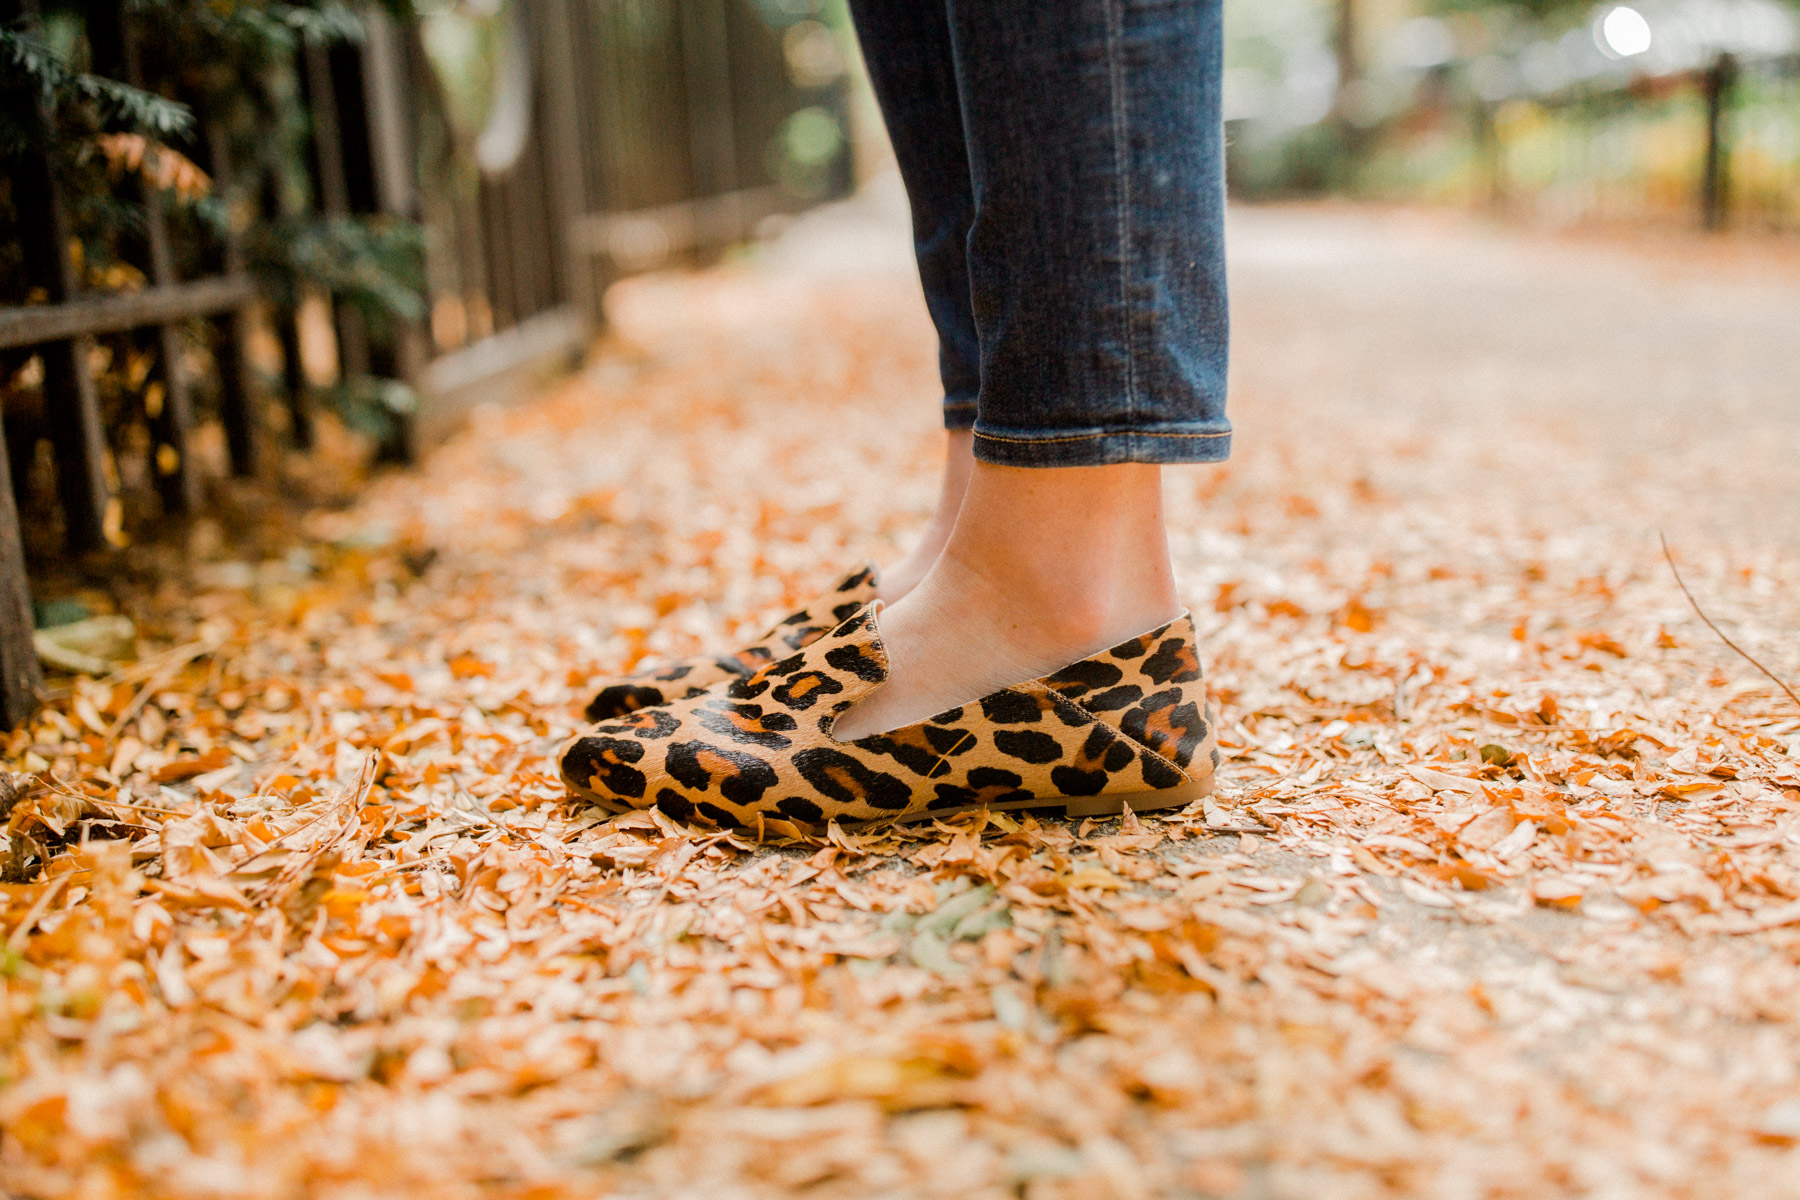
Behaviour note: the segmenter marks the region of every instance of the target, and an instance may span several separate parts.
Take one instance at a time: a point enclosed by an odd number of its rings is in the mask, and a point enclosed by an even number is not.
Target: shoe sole
[[[1203,780],[1193,781],[1165,789],[1081,797],[1039,798],[920,811],[897,818],[894,823],[905,825],[981,811],[1011,811],[1052,808],[1061,803],[1064,817],[1074,818],[1119,816],[1127,806],[1134,812],[1150,812],[1182,807],[1214,794],[1214,780],[1210,776]],[[582,789],[569,788],[585,801],[616,816],[642,810]]]
[[[1118,816],[1128,807],[1134,812],[1158,811],[1181,807],[1214,794],[1214,780],[1210,776],[1204,780],[1192,781],[1169,788],[1137,792],[1104,794],[1094,796],[1037,798],[921,811],[898,818],[895,824],[910,824],[980,811],[1010,811],[1052,808],[1061,803],[1064,816],[1072,818]]]

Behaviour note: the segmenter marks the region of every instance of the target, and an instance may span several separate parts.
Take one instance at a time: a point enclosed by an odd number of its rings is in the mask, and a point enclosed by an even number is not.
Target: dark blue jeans
[[[947,426],[974,430],[974,454],[983,462],[1032,467],[1219,461],[1228,456],[1231,430],[1225,416],[1228,319],[1223,251],[1222,0],[849,0],[858,33],[911,202],[920,275],[939,338]]]

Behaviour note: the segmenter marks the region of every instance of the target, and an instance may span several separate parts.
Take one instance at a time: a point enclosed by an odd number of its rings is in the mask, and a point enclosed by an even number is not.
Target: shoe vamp
[[[754,823],[758,814],[815,824],[832,819],[857,821],[899,816],[923,810],[1157,789],[1183,783],[1187,777],[1167,760],[1040,686],[1007,690],[927,722],[850,743],[836,742],[825,731],[836,712],[813,714],[732,701],[718,694],[679,707],[679,727],[657,740],[642,764],[647,778],[642,803],[657,803],[676,816],[699,815],[723,824]]]

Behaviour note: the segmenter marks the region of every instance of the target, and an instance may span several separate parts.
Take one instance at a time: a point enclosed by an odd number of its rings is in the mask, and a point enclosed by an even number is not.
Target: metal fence
[[[1477,115],[1485,188],[1499,207],[1529,207],[1557,219],[1636,220],[1659,217],[1716,230],[1732,226],[1782,231],[1800,228],[1800,58],[1790,56],[1743,60],[1724,53],[1703,69],[1637,80],[1625,87],[1575,88],[1525,103],[1484,107]]]
[[[368,129],[345,131],[371,150],[373,176],[361,189],[366,205],[416,218],[429,230],[429,315],[418,346],[406,341],[389,351],[389,364],[418,383],[427,401],[414,432],[430,435],[500,376],[570,350],[599,319],[605,285],[621,275],[705,253],[747,237],[764,217],[840,193],[850,185],[848,147],[842,142],[804,178],[783,177],[788,158],[772,149],[796,114],[824,113],[839,131],[847,126],[842,72],[803,77],[790,64],[794,29],[815,38],[827,32],[802,4],[784,6],[775,18],[747,0],[529,0],[502,11],[507,22],[491,122],[473,141],[455,128],[441,81],[418,37],[373,13],[361,52],[338,51],[331,73],[341,97],[367,96]],[[340,322],[339,343],[354,357],[363,338]]]
[[[1274,197],[1336,191],[1371,199],[1473,204],[1558,223],[1643,222],[1784,231],[1800,228],[1800,11],[1761,0],[1607,3],[1589,6],[1494,4],[1373,6],[1358,0],[1272,5],[1254,0],[1228,0],[1225,96],[1228,179],[1239,197]]]
[[[296,89],[310,119],[309,202],[326,217],[376,213],[419,222],[425,231],[426,318],[372,327],[356,307],[328,295],[338,378],[403,382],[418,407],[401,415],[391,451],[400,457],[450,423],[469,401],[548,361],[571,359],[600,320],[603,289],[619,275],[705,254],[746,237],[764,217],[841,193],[850,184],[843,73],[813,68],[830,33],[804,2],[767,7],[749,0],[514,0],[500,8],[493,100],[480,130],[457,128],[451,96],[416,24],[364,10],[361,42],[305,46],[292,65]],[[198,256],[213,269],[179,279],[176,265],[197,255],[173,252],[165,197],[140,185],[124,197],[143,213],[146,287],[117,295],[86,292],[71,254],[70,200],[49,154],[24,157],[11,185],[33,297],[0,297],[0,350],[33,355],[41,398],[41,432],[51,446],[66,551],[104,554],[114,538],[116,457],[148,453],[166,514],[188,513],[202,502],[201,467],[191,447],[197,420],[187,368],[196,320],[204,321],[215,408],[235,475],[258,475],[272,454],[311,445],[314,391],[303,368],[302,324],[292,304],[273,304],[248,271],[242,239],[229,234]],[[0,459],[0,720],[9,728],[30,711],[41,686],[12,472],[33,455],[18,445]],[[91,367],[95,337],[137,330],[155,349],[135,413],[150,435],[133,443],[103,421]],[[201,111],[198,159],[250,220],[278,215],[284,202],[267,180],[233,179],[227,141]],[[134,82],[139,76],[132,15],[96,5],[88,27],[97,71]],[[250,348],[260,331],[282,350],[272,381],[259,380]],[[35,0],[4,0],[0,15],[30,25]]]

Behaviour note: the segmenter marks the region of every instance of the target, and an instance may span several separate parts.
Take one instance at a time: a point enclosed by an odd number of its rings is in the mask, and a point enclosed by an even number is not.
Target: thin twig
[[[1733,642],[1711,619],[1703,610],[1685,583],[1672,556],[1665,535],[1659,533],[1663,552],[1678,585],[1699,617],[1726,645],[1749,662],[1773,682],[1800,708],[1800,695],[1753,656]]]
[[[244,865],[272,852],[288,839],[310,827],[340,808],[358,808],[373,782],[371,764],[378,760],[372,755],[364,765],[355,791],[346,797],[344,802],[324,808],[299,825],[278,836],[236,866],[233,870],[241,870]]]
[[[214,648],[210,642],[197,641],[175,648],[158,657],[167,660],[157,665],[153,673],[118,716],[104,735],[105,741],[109,747],[117,740],[125,726],[134,718],[157,689],[164,687],[190,662]]]
[[[172,660],[178,660],[183,665],[201,654],[217,650],[220,645],[204,640],[176,646],[123,666],[100,681],[103,685],[110,686],[146,679],[160,671]]]
[[[64,873],[47,882],[34,903],[6,941],[5,948],[9,954],[17,954],[23,949],[30,930],[44,914],[69,882],[72,873]]]
[[[142,812],[181,817],[194,815],[183,811],[112,800],[97,800],[91,802],[106,807],[113,807]]]
[[[182,811],[112,800],[99,799],[74,790],[51,772],[45,772],[38,776],[43,784],[51,790],[94,807],[114,807],[173,816],[186,816],[191,814]]]
[[[342,811],[347,819],[342,827],[308,849],[306,853],[285,863],[275,878],[255,898],[257,902],[270,907],[280,907],[298,890],[320,858],[345,843],[352,831],[360,827],[358,812],[374,784],[379,754],[371,753],[365,761],[355,788],[346,790],[341,803],[327,812]],[[299,831],[297,827],[245,861],[246,863],[269,852],[282,840]],[[240,862],[235,869],[241,871],[244,865]]]

